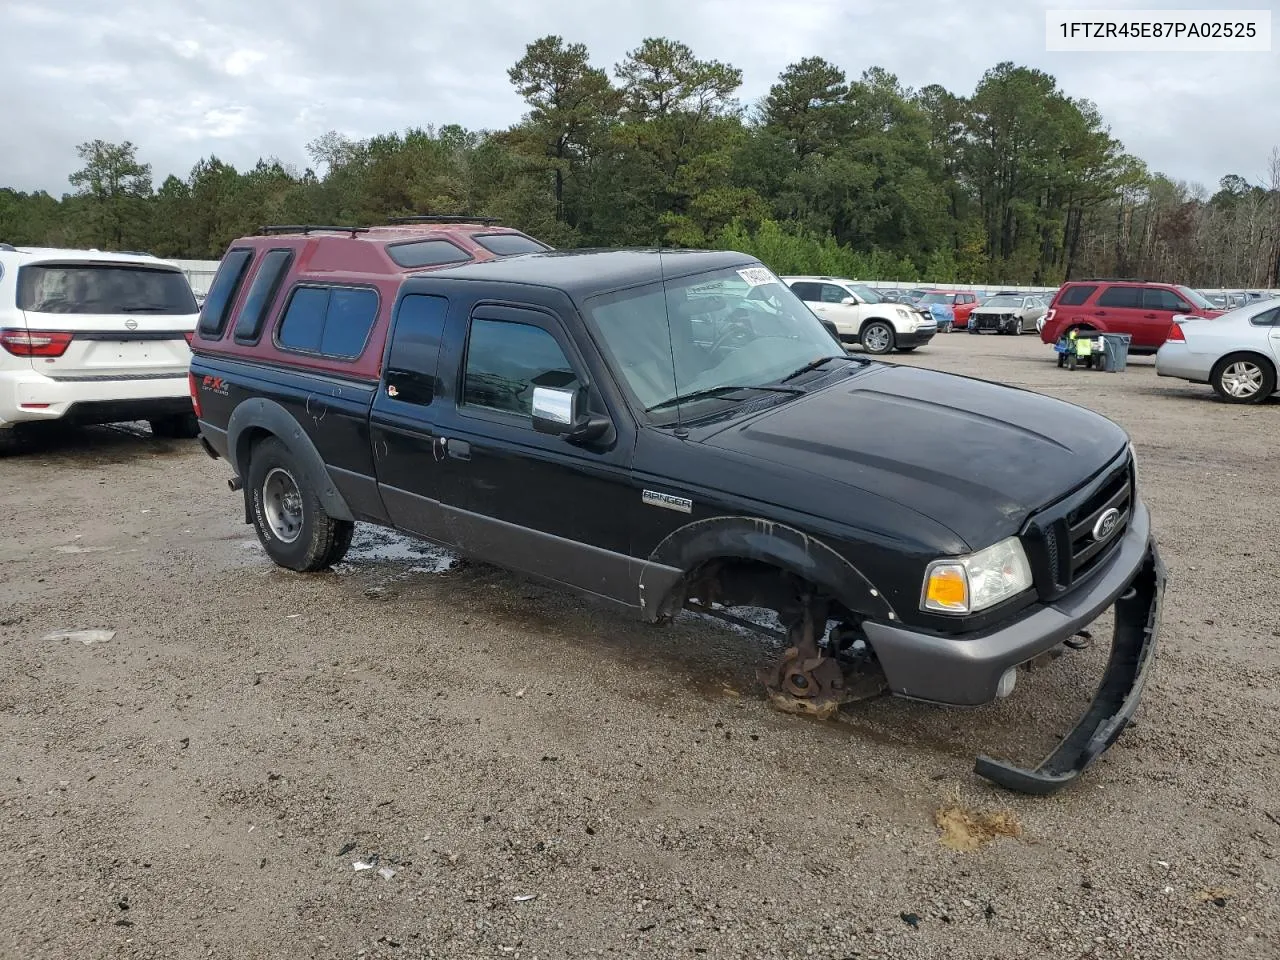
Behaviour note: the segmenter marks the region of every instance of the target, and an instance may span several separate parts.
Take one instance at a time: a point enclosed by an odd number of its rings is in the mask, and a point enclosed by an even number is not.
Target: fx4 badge
[[[649,490],[643,490],[642,499],[645,504],[673,510],[684,513],[691,513],[692,507],[692,499],[677,497],[663,493]]]
[[[202,378],[202,388],[222,396],[227,396],[229,391],[228,385],[223,378],[207,375]]]

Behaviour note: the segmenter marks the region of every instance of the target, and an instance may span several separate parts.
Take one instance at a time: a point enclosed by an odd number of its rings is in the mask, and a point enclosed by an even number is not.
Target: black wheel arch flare
[[[751,560],[769,564],[806,580],[856,614],[875,620],[901,622],[886,597],[859,569],[824,543],[796,528],[777,522],[749,516],[721,516],[691,522],[669,534],[652,552],[642,570],[639,587],[641,610],[646,620],[656,621],[674,613],[673,604],[684,600],[681,591],[686,576],[708,562],[718,560]]]
[[[336,519],[354,521],[354,516],[326,469],[323,459],[305,430],[293,415],[280,404],[269,399],[259,397],[246,400],[237,406],[230,417],[227,430],[229,458],[237,474],[242,477],[247,476],[248,465],[255,436],[264,432],[277,438],[297,460],[306,480],[312,487],[328,515]],[[246,485],[244,489],[247,515],[250,493]]]

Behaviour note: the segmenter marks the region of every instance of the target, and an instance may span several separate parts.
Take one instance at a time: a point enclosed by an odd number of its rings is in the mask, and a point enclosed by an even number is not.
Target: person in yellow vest
[[[1088,336],[1082,335],[1076,330],[1071,330],[1068,336],[1072,350],[1069,354],[1068,369],[1075,370],[1079,362],[1090,368],[1093,368],[1093,342]]]

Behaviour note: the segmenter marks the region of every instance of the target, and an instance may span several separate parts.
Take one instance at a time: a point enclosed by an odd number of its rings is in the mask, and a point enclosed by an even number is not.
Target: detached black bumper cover
[[[1075,779],[1116,741],[1134,715],[1154,661],[1167,571],[1152,540],[1142,566],[1126,592],[1115,602],[1115,625],[1112,649],[1105,674],[1088,710],[1048,757],[1033,769],[1017,768],[982,755],[976,760],[975,773],[1007,789],[1033,795],[1050,795]]]

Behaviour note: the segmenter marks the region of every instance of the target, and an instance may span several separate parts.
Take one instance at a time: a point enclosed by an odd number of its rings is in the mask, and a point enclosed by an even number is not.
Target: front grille
[[[1107,561],[1116,551],[1131,520],[1136,494],[1132,461],[1127,451],[1121,461],[1083,488],[1051,507],[1032,517],[1024,531],[1023,538],[1041,599],[1051,600],[1061,596]],[[1112,510],[1116,511],[1113,522],[1094,536],[1100,520]]]
[[[980,329],[998,329],[1003,316],[996,314],[980,314],[976,313],[971,315],[976,322],[976,326]]]

